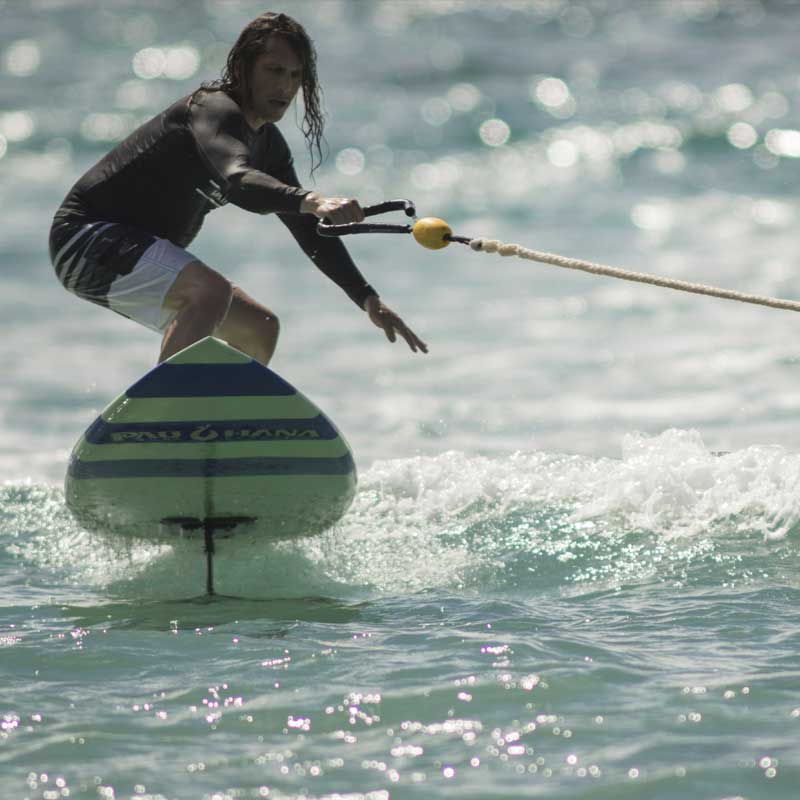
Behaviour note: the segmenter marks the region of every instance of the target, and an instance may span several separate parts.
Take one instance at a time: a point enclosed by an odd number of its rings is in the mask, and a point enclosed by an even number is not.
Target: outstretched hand
[[[406,341],[410,349],[414,352],[428,353],[428,347],[403,321],[398,314],[382,303],[377,295],[370,295],[364,303],[364,307],[371,321],[378,327],[382,329],[390,342],[395,342],[397,333]]]

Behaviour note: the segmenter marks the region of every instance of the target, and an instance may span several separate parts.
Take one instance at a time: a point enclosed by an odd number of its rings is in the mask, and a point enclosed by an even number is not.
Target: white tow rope
[[[449,224],[440,218],[427,217],[415,221],[413,225],[354,223],[342,225],[319,224],[317,230],[321,235],[338,236],[353,233],[411,233],[417,242],[428,249],[439,250],[454,242],[465,244],[476,252],[495,253],[505,257],[511,256],[574,270],[696,294],[703,295],[785,310],[800,311],[800,301],[796,301],[746,293],[683,280],[667,278],[647,273],[638,272],[531,249],[512,243],[505,243],[495,239],[455,236]],[[415,206],[411,200],[395,200],[364,208],[365,217],[391,210],[404,210],[407,216],[415,216]]]
[[[800,311],[800,301],[795,301],[745,293],[682,280],[672,279],[646,273],[626,270],[610,266],[530,249],[517,244],[505,243],[495,239],[475,238],[468,241],[471,249],[478,252],[495,253],[505,257],[514,256],[521,258],[564,268],[677,290],[791,311]]]

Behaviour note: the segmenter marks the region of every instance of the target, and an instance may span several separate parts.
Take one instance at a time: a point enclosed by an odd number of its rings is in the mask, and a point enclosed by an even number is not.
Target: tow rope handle
[[[359,233],[410,233],[419,244],[429,249],[436,250],[447,247],[452,241],[468,245],[472,251],[498,254],[505,257],[512,256],[564,268],[682,291],[775,308],[800,312],[800,300],[789,300],[745,293],[692,282],[643,273],[530,249],[518,244],[509,244],[493,239],[467,237],[454,235],[448,223],[438,218],[428,217],[414,221],[413,225],[362,223],[335,225],[320,221],[316,229],[322,236],[340,236]],[[402,209],[408,217],[416,217],[414,202],[407,200],[392,200],[364,208],[365,216],[371,216]]]
[[[320,235],[328,237],[338,237],[351,234],[372,233],[411,233],[413,229],[410,224],[368,223],[364,222],[335,225],[322,220],[317,225],[317,231]],[[412,218],[416,216],[416,209],[413,201],[402,199],[384,202],[363,208],[365,217],[369,217],[400,210],[404,211],[405,215]]]
[[[412,234],[417,242],[428,249],[440,249],[447,246],[450,242],[470,243],[471,238],[455,236],[447,223],[437,218],[427,218],[416,220],[416,209],[413,201],[401,199],[384,202],[363,208],[365,216],[369,217],[393,211],[402,210],[407,216],[415,219],[414,224],[363,223],[353,223],[337,225],[321,220],[317,225],[317,231],[320,235],[328,237],[339,237],[352,234],[373,233],[389,233]]]

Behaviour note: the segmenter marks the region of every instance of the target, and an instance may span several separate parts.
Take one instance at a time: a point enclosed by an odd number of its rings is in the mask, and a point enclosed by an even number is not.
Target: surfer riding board
[[[400,336],[413,352],[427,352],[427,346],[380,297],[360,272],[339,238],[323,236],[316,228],[321,219],[334,226],[362,223],[366,211],[356,199],[326,195],[301,188],[287,143],[276,126],[302,89],[302,129],[315,167],[320,164],[323,124],[314,44],[302,26],[286,14],[263,13],[244,28],[230,52],[220,80],[205,83],[130,134],[75,183],[55,215],[50,234],[50,255],[57,277],[67,291],[146,326],[163,336],[158,366],[111,404],[75,447],[67,478],[67,503],[86,527],[154,537],[165,525],[204,530],[210,570],[214,531],[257,522],[270,538],[316,533],[337,520],[352,500],[356,472],[348,446],[324,414],[266,367],[275,351],[279,330],[277,315],[187,250],[210,211],[229,203],[256,214],[276,213],[314,265],[342,289],[392,343]]]
[[[284,14],[264,13],[245,27],[229,54],[221,79],[206,83],[135,130],[77,181],[56,213],[50,233],[50,255],[58,279],[67,290],[81,298],[110,309],[162,334],[160,362],[208,335],[217,336],[266,366],[275,351],[280,326],[276,314],[186,249],[195,238],[209,212],[229,203],[256,214],[276,214],[317,268],[338,285],[391,342],[402,336],[413,352],[427,352],[427,347],[381,299],[358,269],[340,240],[320,236],[315,225],[323,219],[337,225],[362,222],[365,211],[356,199],[324,195],[301,188],[287,142],[276,125],[302,88],[304,111],[302,128],[313,159],[320,156],[323,125],[314,46],[301,24]]]

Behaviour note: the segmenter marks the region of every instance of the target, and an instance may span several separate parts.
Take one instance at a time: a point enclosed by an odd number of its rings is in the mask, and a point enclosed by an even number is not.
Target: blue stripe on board
[[[285,457],[263,458],[213,459],[136,459],[86,462],[74,459],[70,462],[68,470],[70,476],[76,479],[138,478],[143,477],[163,478],[172,477],[186,478],[209,477],[254,476],[347,475],[355,469],[351,453],[337,458],[297,458]]]
[[[98,417],[86,431],[85,436],[87,442],[98,445],[117,444],[154,444],[177,443],[196,444],[210,441],[223,444],[227,442],[271,442],[276,441],[309,442],[336,439],[338,434],[328,419],[321,414],[316,417],[307,419],[270,419],[215,421],[191,421],[127,423],[118,424],[110,423]]]
[[[130,387],[126,393],[129,398],[188,397],[221,397],[257,395],[270,396],[290,396],[296,394],[296,390],[289,384],[272,371],[252,360],[248,363],[224,364],[162,364],[153,369]]]

